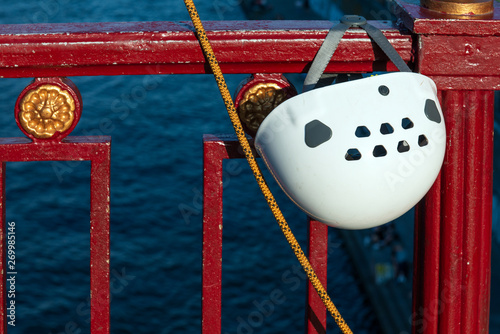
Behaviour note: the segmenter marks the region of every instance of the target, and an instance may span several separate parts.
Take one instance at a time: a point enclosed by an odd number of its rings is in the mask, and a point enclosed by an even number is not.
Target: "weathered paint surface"
[[[60,142],[51,141],[45,142],[32,142],[26,138],[0,138],[0,231],[5,235],[6,228],[5,211],[5,162],[28,161],[74,161],[84,160],[91,161],[91,168],[90,255],[91,333],[96,334],[108,334],[110,330],[109,308],[110,298],[109,266],[110,252],[109,236],[110,166],[110,137],[69,137]],[[0,314],[2,321],[0,328],[0,334],[7,334],[6,319],[6,288],[5,283],[6,273],[5,249],[6,245],[4,237],[0,242]]]

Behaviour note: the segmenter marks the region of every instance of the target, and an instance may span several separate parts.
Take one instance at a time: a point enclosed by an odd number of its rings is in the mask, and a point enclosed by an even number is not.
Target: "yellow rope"
[[[312,267],[291,230],[276,202],[265,180],[257,163],[245,134],[238,116],[231,96],[215,55],[212,49],[196,8],[192,0],[184,0],[186,6],[194,26],[200,44],[212,70],[238,139],[259,186],[266,199],[271,210],[282,231],[307,275],[310,281],[330,313],[343,333],[352,333],[352,332],[331,300],[322,284],[319,280]]]

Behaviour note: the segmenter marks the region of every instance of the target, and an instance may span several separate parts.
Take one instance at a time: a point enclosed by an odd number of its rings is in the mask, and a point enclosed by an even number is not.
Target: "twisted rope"
[[[278,224],[313,286],[328,310],[343,333],[353,333],[350,329],[336,307],[331,300],[317,276],[299,244],[292,232],[267,184],[257,163],[245,134],[223,75],[217,60],[203,26],[196,8],[192,0],[183,0],[186,6],[194,26],[197,37],[207,60],[211,68],[218,86],[239,142],[250,167],[259,186]]]

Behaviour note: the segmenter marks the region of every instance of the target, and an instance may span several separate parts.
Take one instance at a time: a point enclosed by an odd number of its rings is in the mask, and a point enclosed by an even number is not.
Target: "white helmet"
[[[284,191],[302,210],[315,219],[332,226],[349,229],[359,229],[372,227],[386,223],[400,216],[414,206],[427,192],[437,177],[444,158],[446,133],[443,115],[438,101],[436,86],[432,80],[420,74],[397,72],[347,82],[312,90],[292,98],[282,103],[265,118],[258,131],[255,140],[255,147],[276,180]]]

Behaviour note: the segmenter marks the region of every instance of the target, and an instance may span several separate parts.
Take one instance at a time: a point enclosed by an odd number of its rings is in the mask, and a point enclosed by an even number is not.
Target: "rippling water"
[[[230,133],[232,129],[213,78],[208,75],[184,76],[72,77],[82,94],[84,106],[82,118],[73,135],[112,135],[111,203],[112,333],[200,333],[201,295],[201,245],[202,219],[199,202],[202,185],[202,134],[207,133]],[[7,169],[7,220],[16,222],[17,243],[16,326],[9,328],[9,333],[89,333],[88,295],[89,291],[89,163],[9,163]],[[253,333],[303,333],[305,281],[296,269],[297,262],[262,198],[245,162],[241,160],[226,168],[223,267],[223,333],[239,333],[258,303],[268,299],[274,289],[283,291],[283,303],[276,306],[272,313],[256,326],[250,328]],[[67,0],[27,1],[2,6],[0,22],[5,24],[59,22],[190,20],[182,1],[90,1],[77,3]],[[333,230],[330,234],[332,251],[329,290],[342,313],[357,333],[374,333],[376,326],[371,310],[367,307],[339,238]],[[1,113],[0,137],[21,136],[13,118],[14,101],[30,79],[1,79],[0,84]],[[209,20],[244,18],[236,0],[197,1],[202,19]],[[305,246],[306,232],[305,217],[276,189],[277,196],[301,244]],[[235,90],[243,75],[227,76],[229,87]],[[103,120],[112,125],[103,128]]]

